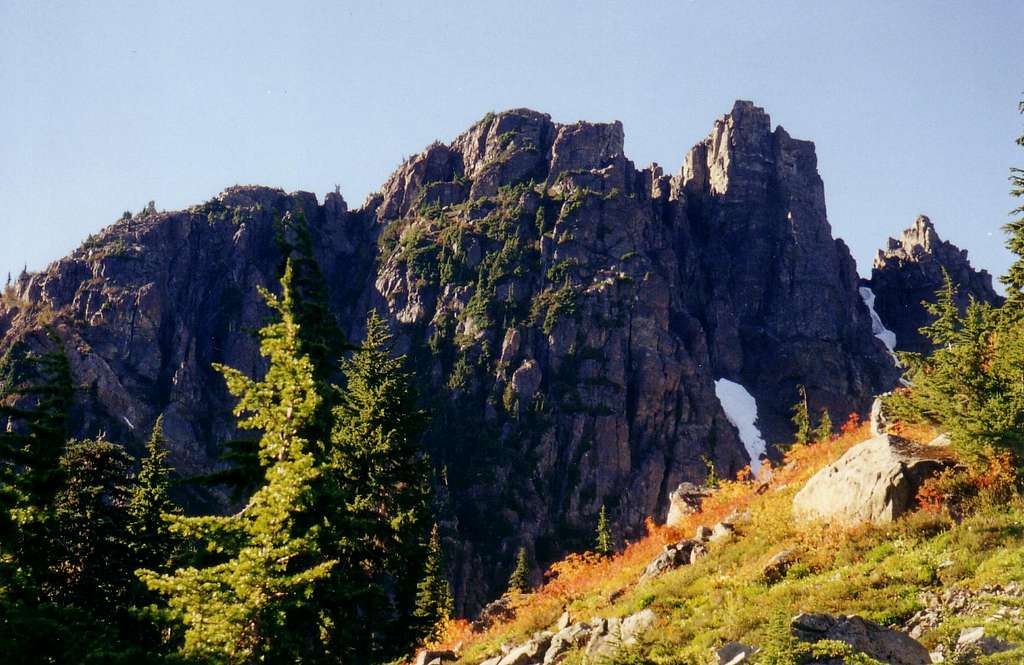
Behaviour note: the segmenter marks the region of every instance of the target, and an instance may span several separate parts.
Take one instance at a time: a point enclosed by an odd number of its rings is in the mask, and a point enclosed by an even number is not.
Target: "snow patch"
[[[894,352],[896,344],[896,337],[895,333],[885,327],[880,317],[877,313],[874,306],[875,298],[876,297],[871,288],[867,287],[860,287],[859,292],[870,313],[872,324],[872,331],[875,337],[881,340],[895,360]]]
[[[757,407],[756,400],[742,385],[723,378],[715,381],[715,393],[721,404],[727,419],[738,430],[739,436],[750,458],[751,471],[756,475],[761,465],[760,458],[766,451],[766,443],[756,425],[757,417]]]

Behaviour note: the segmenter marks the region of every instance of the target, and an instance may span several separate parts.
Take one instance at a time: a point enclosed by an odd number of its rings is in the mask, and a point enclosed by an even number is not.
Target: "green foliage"
[[[1011,211],[1011,215],[1016,215],[1014,219],[1003,227],[1008,236],[1006,243],[1008,249],[1017,257],[1006,273],[1000,279],[1007,288],[1006,312],[1019,319],[1024,311],[1024,203]],[[1016,198],[1024,198],[1024,168],[1014,167],[1010,171],[1011,195]],[[1024,132],[1015,140],[1018,145],[1024,147]],[[1024,115],[1024,100],[1018,103],[1018,110]]]
[[[241,416],[240,427],[261,432],[259,458],[266,471],[265,482],[240,513],[228,516],[170,517],[172,532],[201,543],[213,558],[208,565],[182,567],[167,575],[147,569],[139,573],[149,587],[167,597],[171,611],[186,627],[182,655],[230,663],[296,660],[311,648],[303,637],[319,628],[306,600],[316,584],[326,578],[338,561],[323,557],[317,546],[319,526],[313,516],[318,508],[313,486],[320,474],[308,434],[316,429],[315,417],[321,400],[310,357],[301,352],[292,285],[293,271],[289,260],[282,283],[283,293],[279,299],[264,291],[264,297],[279,318],[261,331],[261,354],[270,360],[265,379],[257,382],[232,369],[220,366],[232,394],[240,399],[234,413]]]
[[[828,409],[823,409],[820,417],[818,426],[814,434],[813,439],[818,442],[826,442],[830,441],[833,435],[833,431],[834,427]]]
[[[526,593],[530,592],[529,569],[527,562],[526,551],[524,547],[520,547],[517,553],[516,561],[516,565],[509,579],[507,593]]]
[[[389,660],[397,657],[420,639],[427,627],[415,619],[419,583],[423,580],[429,528],[432,520],[429,509],[429,462],[419,451],[418,443],[425,423],[424,413],[419,409],[411,377],[404,368],[405,358],[391,356],[392,339],[387,324],[374,310],[367,321],[367,336],[359,350],[343,364],[346,393],[335,413],[335,424],[323,485],[329,497],[325,528],[320,538],[323,549],[342,562],[337,572],[316,598],[335,626],[330,639],[336,652],[360,660]]]
[[[1020,369],[1024,364],[1024,319],[1006,315],[988,304],[972,301],[962,316],[955,306],[956,290],[947,274],[944,286],[937,293],[937,302],[927,306],[936,319],[921,331],[938,346],[932,355],[900,354],[912,389],[897,391],[886,400],[886,406],[897,419],[909,422],[929,422],[937,424],[948,432],[953,443],[966,458],[982,464],[990,449],[1006,449],[1024,453],[1024,386]]]
[[[713,460],[708,455],[702,455],[701,458],[706,470],[705,483],[706,488],[714,489],[718,487],[720,483],[720,480]]]
[[[599,513],[598,522],[596,527],[595,548],[595,553],[601,556],[609,557],[614,554],[614,540],[607,517],[606,508],[602,505]]]
[[[444,629],[453,612],[453,602],[450,585],[444,573],[443,556],[438,528],[435,524],[432,530],[427,552],[423,577],[417,586],[416,608],[413,615],[419,631],[430,641],[437,641],[442,637]]]
[[[165,516],[180,514],[180,509],[170,497],[171,469],[167,462],[168,453],[163,435],[163,417],[159,416],[154,425],[135,485],[132,491],[128,511],[130,518],[128,529],[131,548],[138,568],[162,570],[170,563],[176,548],[176,540],[171,533]]]
[[[549,287],[536,295],[531,305],[530,318],[530,324],[535,325],[540,321],[542,329],[546,335],[550,335],[560,319],[566,316],[574,316],[578,310],[576,289],[571,284],[566,284],[557,289]]]
[[[799,396],[799,400],[792,408],[793,415],[791,419],[795,429],[794,438],[795,443],[801,445],[805,445],[810,442],[812,436],[811,425],[806,389],[802,384],[797,387]]]

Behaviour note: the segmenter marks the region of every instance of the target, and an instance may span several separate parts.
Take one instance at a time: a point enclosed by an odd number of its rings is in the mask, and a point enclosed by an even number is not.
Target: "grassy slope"
[[[821,524],[796,525],[789,512],[793,496],[812,474],[869,435],[864,426],[831,442],[795,448],[766,484],[756,481],[725,482],[702,510],[677,530],[651,526],[649,535],[609,561],[575,556],[553,567],[543,588],[515,599],[517,616],[482,633],[472,633],[463,621],[452,626],[446,644],[463,643],[461,663],[475,663],[498,652],[501,644],[523,642],[532,632],[551,627],[566,607],[575,621],[598,616],[624,616],[650,606],[660,618],[641,651],[656,663],[715,663],[712,649],[731,639],[760,646],[774,626],[801,611],[858,614],[886,625],[899,625],[921,608],[919,593],[956,585],[975,588],[985,584],[1024,581],[1024,500],[983,508],[958,525],[943,514],[918,512],[890,525],[843,529]],[[737,537],[711,546],[708,557],[643,584],[636,583],[646,565],[665,544],[691,535],[697,524],[712,525],[734,510],[749,511],[749,519],[737,522]],[[783,549],[793,549],[800,557],[783,580],[770,586],[762,580],[761,571],[768,558]],[[954,616],[921,639],[929,649],[959,632],[960,626],[981,624],[985,617]],[[985,623],[988,632],[1024,645],[1024,627],[1005,619]],[[1024,663],[1024,647],[983,662]],[[566,662],[582,662],[582,655],[577,653]],[[920,432],[920,440],[927,440],[931,432]]]

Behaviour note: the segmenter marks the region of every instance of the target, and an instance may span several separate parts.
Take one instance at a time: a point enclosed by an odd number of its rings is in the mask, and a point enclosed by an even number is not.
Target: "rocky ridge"
[[[991,275],[987,271],[974,269],[968,260],[967,252],[940,238],[930,218],[920,214],[911,227],[904,230],[899,239],[890,238],[885,248],[879,250],[874,261],[870,280],[864,283],[874,293],[874,308],[884,325],[895,334],[895,345],[898,350],[927,353],[933,349],[932,343],[919,332],[920,328],[934,321],[921,302],[935,302],[937,291],[944,286],[944,271],[958,288],[957,303],[962,313],[972,299],[998,305],[1004,300],[993,288]]]
[[[351,211],[338,192],[324,197],[260,187],[232,187],[206,203],[178,212],[148,212],[120,220],[41,273],[21,275],[0,306],[0,348],[44,344],[41,326],[52,323],[65,342],[82,397],[73,423],[79,437],[100,433],[137,447],[161,413],[178,469],[190,473],[215,467],[219,443],[235,435],[230,399],[210,363],[224,363],[254,374],[263,370],[252,334],[268,316],[255,287],[274,287],[282,262],[272,220],[288,213],[306,217],[340,324],[357,341],[369,308],[385,314],[421,380],[434,421],[426,443],[437,468],[437,485],[460,613],[472,613],[498,592],[520,545],[538,566],[588,544],[598,509],[606,505],[620,538],[637,534],[648,514],[664,519],[671,490],[684,481],[703,481],[709,459],[722,477],[735,474],[750,458],[715,396],[714,381],[723,377],[740,384],[757,399],[760,431],[769,442],[787,440],[797,384],[806,384],[813,410],[864,411],[875,393],[890,388],[897,375],[857,290],[856,268],[846,245],[831,236],[812,142],[793,139],[751,102],[739,102],[686,157],[680,174],[667,177],[657,165],[638,170],[624,155],[622,124],[554,123],[547,115],[523,109],[489,115],[447,145],[437,143],[406,161],[362,207]]]

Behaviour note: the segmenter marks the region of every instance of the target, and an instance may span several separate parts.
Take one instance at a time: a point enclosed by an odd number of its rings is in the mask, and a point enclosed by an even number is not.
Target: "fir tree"
[[[167,462],[168,453],[163,434],[163,416],[159,416],[154,425],[131,497],[128,511],[130,516],[129,531],[132,549],[138,568],[161,570],[171,561],[175,547],[175,540],[170,531],[165,515],[180,515],[180,509],[170,497],[171,469]]]
[[[599,514],[596,530],[595,551],[598,555],[607,557],[614,554],[614,541],[607,518],[606,509],[602,504]]]
[[[1003,227],[1008,236],[1006,243],[1007,247],[1017,258],[1010,267],[1007,273],[1000,278],[1007,288],[1007,299],[1003,309],[1005,313],[1017,318],[1024,316],[1024,203],[1010,212],[1016,217]],[[1024,198],[1024,168],[1013,167],[1010,174],[1011,195],[1016,198]],[[1024,132],[1015,140],[1018,145],[1024,147]],[[1018,103],[1018,110],[1024,115],[1024,100]]]
[[[530,591],[529,574],[529,568],[527,562],[525,547],[520,547],[517,553],[516,561],[516,565],[509,579],[507,592],[508,594],[521,593],[527,593]]]
[[[416,608],[414,614],[418,630],[428,642],[438,641],[443,636],[446,624],[450,618],[453,610],[453,603],[450,585],[444,573],[443,559],[438,528],[435,524],[431,533],[424,570],[424,575],[417,588]]]
[[[805,445],[811,441],[811,424],[806,390],[803,385],[798,385],[799,400],[792,409],[793,414],[791,421],[795,427],[794,440],[796,444]]]
[[[833,424],[828,409],[823,409],[820,417],[819,424],[815,432],[814,440],[818,442],[825,443],[831,440],[833,432]]]
[[[54,349],[40,354],[29,350],[25,341],[15,344],[0,363],[0,419],[6,422],[0,436],[0,564],[9,592],[14,592],[29,600],[41,600],[42,582],[52,568],[52,544],[56,526],[54,501],[64,482],[64,474],[60,462],[65,447],[67,415],[71,407],[73,391],[70,369],[60,338],[50,330],[47,338]]]
[[[426,420],[418,406],[412,378],[404,369],[405,358],[391,356],[391,336],[386,322],[372,311],[367,322],[367,336],[360,349],[341,365],[346,389],[335,415],[336,423],[325,481],[326,491],[335,493],[330,503],[336,507],[323,534],[324,547],[343,563],[321,605],[334,608],[334,624],[344,628],[334,637],[359,660],[396,658],[416,641],[415,618],[417,584],[421,581],[430,525],[428,476],[429,464],[417,446]],[[360,616],[359,623],[374,626],[374,632],[358,627],[352,616]]]
[[[230,390],[240,400],[235,410],[241,428],[261,431],[259,458],[265,469],[265,481],[241,512],[231,516],[171,517],[172,532],[201,541],[214,559],[205,565],[180,568],[169,574],[141,571],[142,577],[152,589],[167,596],[170,607],[186,627],[182,655],[230,663],[313,661],[320,649],[316,640],[307,639],[319,633],[318,615],[309,598],[338,562],[324,557],[318,548],[319,520],[315,517],[321,510],[314,488],[320,474],[312,451],[317,444],[308,438],[320,401],[310,357],[301,353],[289,264],[285,270],[280,299],[264,291],[264,296],[279,319],[261,330],[261,354],[270,360],[264,380],[255,381],[232,369],[220,367]]]

